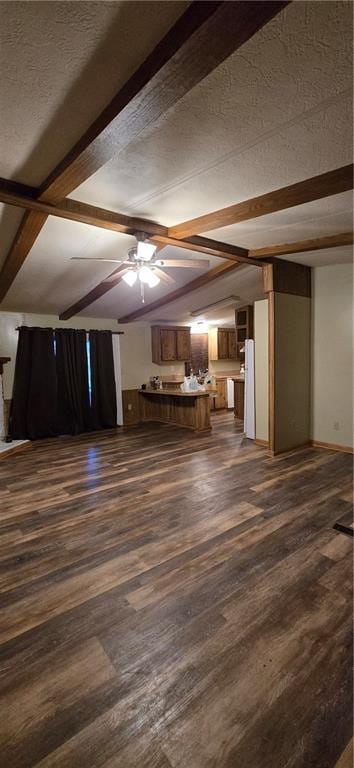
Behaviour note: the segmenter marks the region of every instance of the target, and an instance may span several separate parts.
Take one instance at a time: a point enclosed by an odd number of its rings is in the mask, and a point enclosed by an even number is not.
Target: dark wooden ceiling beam
[[[183,239],[199,233],[225,227],[299,205],[351,190],[353,186],[353,165],[351,164],[316,176],[271,192],[185,222],[170,228],[168,234],[171,238]]]
[[[169,237],[166,235],[153,235],[149,240],[154,243],[166,246],[170,245],[176,247],[194,251],[211,256],[215,256],[237,262],[252,262],[247,249],[234,245],[229,244],[198,236],[188,238],[181,240]],[[257,261],[253,262],[257,265]]]
[[[195,86],[285,7],[289,2],[276,2],[272,0],[248,2],[218,2],[197,0],[190,5],[152,52],[44,183],[41,191],[45,194],[46,200],[57,202],[65,197],[106,163],[174,105]]]
[[[249,2],[205,2],[197,0],[191,4],[134,74],[41,186],[38,199],[47,203],[56,203],[61,201],[169,109],[286,6],[288,2],[268,0]],[[0,274],[0,301],[5,296],[35,241],[46,220],[46,215],[32,210],[25,215]]]
[[[92,304],[115,286],[121,281],[123,276],[129,269],[125,265],[121,265],[111,273],[90,291],[84,296],[59,315],[59,320],[67,320],[76,315]]]
[[[4,179],[0,179],[0,202],[20,207],[43,214],[57,217],[127,234],[133,234],[140,231],[152,236],[148,239],[157,245],[159,249],[171,245],[181,248],[238,262],[247,262],[262,266],[257,261],[249,258],[247,249],[198,236],[189,238],[183,241],[167,237],[167,228],[154,222],[136,217],[132,217],[112,211],[83,203],[67,198],[61,203],[55,205],[41,201],[35,196],[36,189],[30,188],[31,192],[29,196],[23,194],[17,189],[15,184]]]
[[[353,232],[346,232],[333,235],[299,241],[291,243],[267,246],[251,250],[249,252],[250,257],[257,259],[261,259],[280,256],[294,253],[307,252],[329,248],[339,247],[353,244]]]
[[[50,215],[57,217],[127,234],[132,234],[137,231],[142,231],[148,234],[167,234],[167,228],[149,220],[129,216],[113,211],[97,207],[68,198],[57,204],[48,203],[41,200],[37,197],[35,188],[29,188],[30,194],[21,193],[21,185],[0,178],[0,202],[45,214],[46,217]]]

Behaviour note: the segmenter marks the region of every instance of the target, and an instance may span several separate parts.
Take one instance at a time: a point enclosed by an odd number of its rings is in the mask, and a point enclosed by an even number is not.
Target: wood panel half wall
[[[127,389],[122,391],[123,422],[123,426],[135,426],[139,423],[141,419],[140,406],[140,400],[139,389]]]
[[[265,267],[265,290],[268,294],[269,302],[269,442],[270,452],[274,455],[310,444],[311,440],[311,271],[309,267],[279,260],[274,264]]]

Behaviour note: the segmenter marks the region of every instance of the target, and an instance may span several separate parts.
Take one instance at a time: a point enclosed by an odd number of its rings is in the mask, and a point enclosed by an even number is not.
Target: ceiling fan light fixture
[[[150,261],[155,253],[157,246],[146,241],[138,240],[137,245],[137,259],[144,261]]]
[[[151,271],[148,284],[150,288],[154,288],[155,287],[160,283],[160,279],[156,273],[152,271]]]
[[[122,278],[131,288],[136,283],[137,277],[137,272],[132,270],[127,271],[122,277]]]
[[[159,277],[147,266],[142,266],[139,271],[139,278],[142,283],[147,284],[151,288],[157,286],[160,281]]]

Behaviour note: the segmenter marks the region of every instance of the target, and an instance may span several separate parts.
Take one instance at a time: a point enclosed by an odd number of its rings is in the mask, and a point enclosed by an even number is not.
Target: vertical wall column
[[[309,267],[277,259],[264,266],[264,288],[269,300],[269,446],[271,453],[275,455],[310,443],[311,439],[311,271]]]

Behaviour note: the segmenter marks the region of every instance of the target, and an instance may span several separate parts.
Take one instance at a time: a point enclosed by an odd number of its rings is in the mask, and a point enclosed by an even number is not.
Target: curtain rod
[[[88,330],[80,328],[58,328],[30,326],[20,326],[15,328],[16,332],[23,328],[27,328],[29,330],[33,330],[34,328],[37,330],[49,330],[53,331],[58,330],[82,330],[88,333],[92,330],[110,330],[108,329],[90,329]],[[124,335],[124,332],[120,331],[111,331],[112,335]]]

